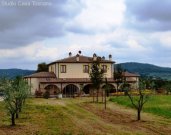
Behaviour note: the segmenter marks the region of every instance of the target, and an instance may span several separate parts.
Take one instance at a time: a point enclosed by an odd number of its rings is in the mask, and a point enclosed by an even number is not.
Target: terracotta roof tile
[[[24,77],[25,78],[56,78],[56,75],[52,72],[37,72],[39,73],[35,73]]]
[[[63,59],[52,62],[47,65],[50,65],[56,63],[92,63],[93,61],[93,57],[89,57],[80,55],[79,57],[79,61],[76,60],[76,58],[77,56],[68,57]],[[107,60],[103,60],[102,58],[101,62],[104,63],[116,63],[113,61]]]
[[[122,75],[126,77],[139,77],[141,75],[138,74],[130,73],[126,71],[127,72],[123,72]]]

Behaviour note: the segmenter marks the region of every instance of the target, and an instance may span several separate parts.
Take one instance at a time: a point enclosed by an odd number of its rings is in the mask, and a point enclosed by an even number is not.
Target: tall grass
[[[144,106],[143,111],[146,112],[161,116],[168,118],[171,118],[171,96],[165,95],[153,95],[155,96],[150,96],[148,101]],[[126,96],[119,96],[117,97],[111,97],[110,100],[111,101],[127,107],[132,107],[132,105],[128,97]]]

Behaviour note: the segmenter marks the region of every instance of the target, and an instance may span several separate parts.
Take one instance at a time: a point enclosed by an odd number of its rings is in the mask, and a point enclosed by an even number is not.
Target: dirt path
[[[90,113],[92,113],[98,118],[96,118],[98,125],[102,125],[99,123],[103,123],[101,128],[100,126],[101,132],[102,134],[103,130],[105,134],[105,132],[111,134],[111,132],[105,130],[112,127],[113,131],[113,135],[115,133],[127,134],[125,133],[132,134],[136,134],[163,135],[170,135],[171,133],[171,120],[145,113],[142,113],[142,121],[136,121],[136,114],[135,110],[130,109],[123,107],[111,102],[108,103],[108,107],[107,110],[104,110],[104,105],[102,104],[96,104],[88,102],[80,101],[81,100],[77,100],[69,103],[65,102],[65,104],[71,104],[75,106],[74,108],[72,107],[70,107],[76,110],[80,110],[76,108],[79,107],[83,108]],[[99,128],[97,127],[92,127],[95,128]]]

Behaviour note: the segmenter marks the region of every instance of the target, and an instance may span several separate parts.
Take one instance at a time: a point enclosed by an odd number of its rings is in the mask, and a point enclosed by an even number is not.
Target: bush
[[[43,98],[48,99],[50,96],[50,92],[49,91],[45,91],[44,95],[43,93]]]
[[[42,97],[42,92],[40,90],[36,90],[35,92],[35,96],[38,97]]]

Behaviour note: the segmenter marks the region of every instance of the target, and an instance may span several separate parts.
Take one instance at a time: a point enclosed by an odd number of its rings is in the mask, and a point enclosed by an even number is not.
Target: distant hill
[[[15,69],[0,69],[0,77],[4,76],[10,78],[15,78],[17,76],[24,76],[29,75],[35,72],[34,70],[29,70]]]
[[[124,69],[130,72],[138,73],[143,76],[147,76],[160,77],[164,79],[166,79],[171,80],[171,68],[165,67],[161,67],[150,64],[139,63],[133,62],[129,62],[125,63],[120,63],[123,69]]]
[[[140,74],[142,76],[146,76],[161,77],[161,78],[171,80],[171,68],[163,67],[156,66],[151,64],[138,63],[134,62],[128,62],[126,63],[120,63],[123,69],[127,70],[127,71]],[[14,78],[16,76],[24,76],[29,75],[35,72],[34,70],[30,70],[16,69],[0,69],[0,76],[6,76],[10,78]]]

